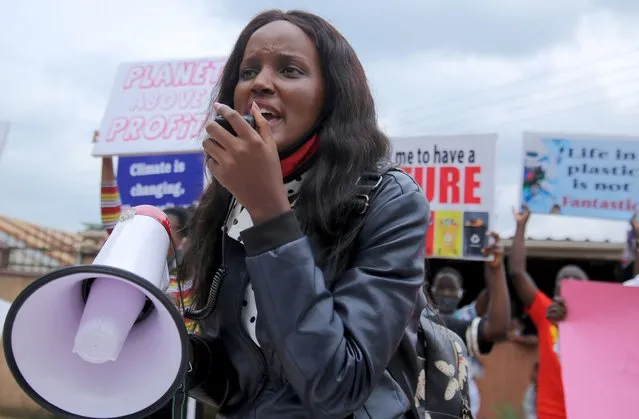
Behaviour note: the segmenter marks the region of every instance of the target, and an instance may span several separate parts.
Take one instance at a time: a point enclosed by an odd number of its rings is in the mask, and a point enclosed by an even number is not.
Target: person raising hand
[[[569,279],[588,280],[588,276],[582,269],[575,265],[567,265],[560,269],[556,277],[554,296],[553,300],[541,292],[526,270],[525,235],[526,226],[530,216],[529,208],[524,205],[520,211],[513,209],[514,218],[516,223],[516,231],[513,239],[512,250],[509,260],[509,269],[515,290],[525,308],[525,312],[531,319],[537,329],[539,346],[539,359],[537,401],[537,413],[539,419],[565,419],[566,415],[559,352],[559,336],[557,323],[565,318],[567,312],[564,300],[560,296],[560,285],[562,280]]]
[[[115,173],[112,156],[103,156],[101,159],[101,171],[100,204],[102,226],[106,232],[106,235],[109,236],[115,227],[120,218],[122,208],[122,204]],[[97,143],[100,133],[96,129],[93,134],[92,142]]]
[[[430,320],[444,325],[463,339],[471,356],[475,357],[489,353],[494,343],[507,338],[510,320],[510,302],[504,265],[504,251],[499,235],[493,231],[487,234],[492,239],[492,243],[485,247],[481,252],[490,258],[484,263],[484,273],[488,297],[488,305],[485,316],[477,316],[473,318],[458,318],[452,312],[439,310],[437,314],[429,310],[423,312]],[[441,301],[442,293],[447,292],[456,295],[460,294],[463,290],[450,290],[443,285],[448,284],[461,284],[461,281],[448,281],[451,270],[444,269],[433,278],[433,285],[430,291],[435,301]]]

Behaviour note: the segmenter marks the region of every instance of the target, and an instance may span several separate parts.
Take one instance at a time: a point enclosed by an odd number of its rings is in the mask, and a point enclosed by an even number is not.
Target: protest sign
[[[175,206],[187,206],[197,203],[203,190],[204,178],[204,162],[202,153],[153,156],[121,157],[118,162],[117,177],[123,208],[144,204],[153,205],[163,209]]]
[[[141,155],[188,152],[202,149],[199,141],[212,93],[219,79],[226,59],[218,58],[204,58],[191,60],[124,63],[119,67],[109,102],[100,129],[101,134],[93,149],[93,156],[124,155]]]
[[[636,331],[636,320],[639,316],[639,288],[623,286],[619,284],[589,281],[564,280],[561,286],[561,295],[565,299],[568,314],[566,319],[559,324],[559,347],[567,417],[579,419],[622,418],[636,417],[636,395],[639,388],[639,338]]]
[[[628,220],[635,211],[639,210],[639,137],[600,136],[577,134],[535,133],[524,133],[524,160],[520,202],[527,205],[531,212],[585,217]]]
[[[494,207],[496,134],[483,135],[398,137],[392,139],[394,161],[417,182],[424,192],[430,204],[431,213],[426,246],[426,257],[479,260],[484,258],[480,252],[486,241],[486,234],[490,229]]]

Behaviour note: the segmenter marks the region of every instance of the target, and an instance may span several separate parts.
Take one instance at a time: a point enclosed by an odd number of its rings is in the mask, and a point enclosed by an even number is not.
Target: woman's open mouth
[[[281,118],[279,115],[271,111],[264,109],[261,112],[262,116],[270,123],[268,124],[272,126],[280,122]]]
[[[265,100],[256,99],[254,102],[258,106],[263,117],[268,121],[270,126],[275,125],[282,121],[282,116],[278,109],[272,104]],[[251,113],[251,106],[253,102],[249,102],[247,106],[246,113]]]

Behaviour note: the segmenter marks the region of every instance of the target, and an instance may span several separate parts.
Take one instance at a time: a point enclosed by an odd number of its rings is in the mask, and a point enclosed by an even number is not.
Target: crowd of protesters
[[[493,244],[486,252],[493,258],[484,264],[484,280],[486,286],[470,304],[459,306],[464,294],[464,279],[459,271],[449,266],[440,269],[425,282],[425,294],[429,296],[449,329],[458,334],[465,342],[469,355],[469,387],[470,403],[474,419],[479,417],[481,394],[476,381],[485,375],[480,356],[490,353],[494,343],[506,340],[537,349],[538,357],[530,374],[530,383],[524,395],[521,408],[525,419],[564,419],[566,415],[561,369],[558,323],[566,318],[568,308],[561,296],[561,282],[565,279],[589,280],[588,276],[583,269],[575,265],[565,265],[556,274],[554,292],[552,296],[545,295],[527,272],[525,240],[527,223],[530,217],[528,209],[524,206],[521,211],[513,211],[516,228],[506,269],[504,259],[504,253],[497,234],[491,232]],[[170,269],[170,284],[167,294],[180,310],[191,305],[191,283],[181,277],[178,282],[177,271],[181,258],[188,246],[194,208],[173,207],[164,210],[171,222],[171,239],[175,246],[171,246],[167,255],[167,262]],[[101,213],[103,226],[108,236],[118,222],[122,208],[112,157],[103,157],[102,161],[101,188]],[[639,264],[633,264],[638,252],[639,222],[633,217],[630,221],[626,250],[622,259],[625,268],[631,267],[631,277],[639,276]],[[524,308],[524,312],[534,325],[536,332],[526,334],[519,318],[511,318],[511,310],[508,281]],[[172,410],[169,406],[149,417],[153,418],[170,417]],[[188,332],[198,333],[198,325],[192,320],[184,318]],[[633,286],[639,285],[638,279],[630,279],[623,284]]]

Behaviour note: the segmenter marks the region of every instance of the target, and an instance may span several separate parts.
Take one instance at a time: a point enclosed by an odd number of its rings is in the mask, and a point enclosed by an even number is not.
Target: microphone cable
[[[221,246],[221,262],[213,277],[205,305],[199,309],[189,308],[184,311],[184,316],[192,320],[196,321],[205,319],[211,315],[215,309],[218,299],[221,286],[228,273],[225,261],[225,243],[228,231],[228,227],[227,226],[229,218],[237,202],[233,197],[229,204],[222,229]]]

